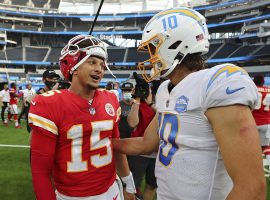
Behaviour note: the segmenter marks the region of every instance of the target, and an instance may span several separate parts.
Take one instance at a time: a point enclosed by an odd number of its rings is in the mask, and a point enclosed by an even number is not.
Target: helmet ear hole
[[[180,44],[183,42],[181,41],[177,41],[171,45],[168,49],[177,49]]]

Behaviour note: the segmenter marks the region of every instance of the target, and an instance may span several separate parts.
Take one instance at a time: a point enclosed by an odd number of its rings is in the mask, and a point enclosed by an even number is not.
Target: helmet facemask
[[[162,60],[158,55],[159,49],[164,40],[164,36],[162,34],[158,34],[156,35],[147,41],[144,41],[146,42],[140,44],[138,48],[138,51],[143,51],[141,52],[149,53],[150,57],[148,60],[138,63],[138,67],[142,73],[143,78],[148,82],[150,82],[154,80],[160,75],[161,71],[165,69],[167,67],[166,66]],[[151,68],[152,70],[152,74],[151,76],[147,75],[147,71],[146,73],[147,68]]]

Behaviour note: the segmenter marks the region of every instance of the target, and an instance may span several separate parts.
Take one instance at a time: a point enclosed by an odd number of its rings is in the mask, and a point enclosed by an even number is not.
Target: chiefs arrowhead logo
[[[111,116],[115,116],[115,111],[113,107],[110,103],[106,103],[108,104],[105,104],[105,110],[107,114]]]

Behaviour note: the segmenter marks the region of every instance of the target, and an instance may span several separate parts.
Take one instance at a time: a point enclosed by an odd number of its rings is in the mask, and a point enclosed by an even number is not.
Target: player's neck
[[[195,71],[191,71],[186,68],[179,68],[175,70],[168,76],[168,77],[173,85],[175,86],[176,85],[180,82],[187,76],[191,73]]]
[[[93,99],[96,89],[90,89],[86,87],[77,87],[72,84],[71,85],[69,89],[69,91],[70,91],[75,94],[82,97],[83,98],[88,99],[86,100],[90,100]]]

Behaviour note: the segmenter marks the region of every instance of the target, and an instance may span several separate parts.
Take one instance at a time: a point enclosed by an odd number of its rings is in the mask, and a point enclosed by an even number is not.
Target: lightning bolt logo
[[[225,74],[227,78],[235,74],[239,73],[243,75],[247,75],[247,72],[243,69],[239,67],[235,66],[227,65],[229,66],[225,66],[217,70],[212,76],[209,81],[207,87],[207,91],[209,88],[217,78],[223,74]]]

